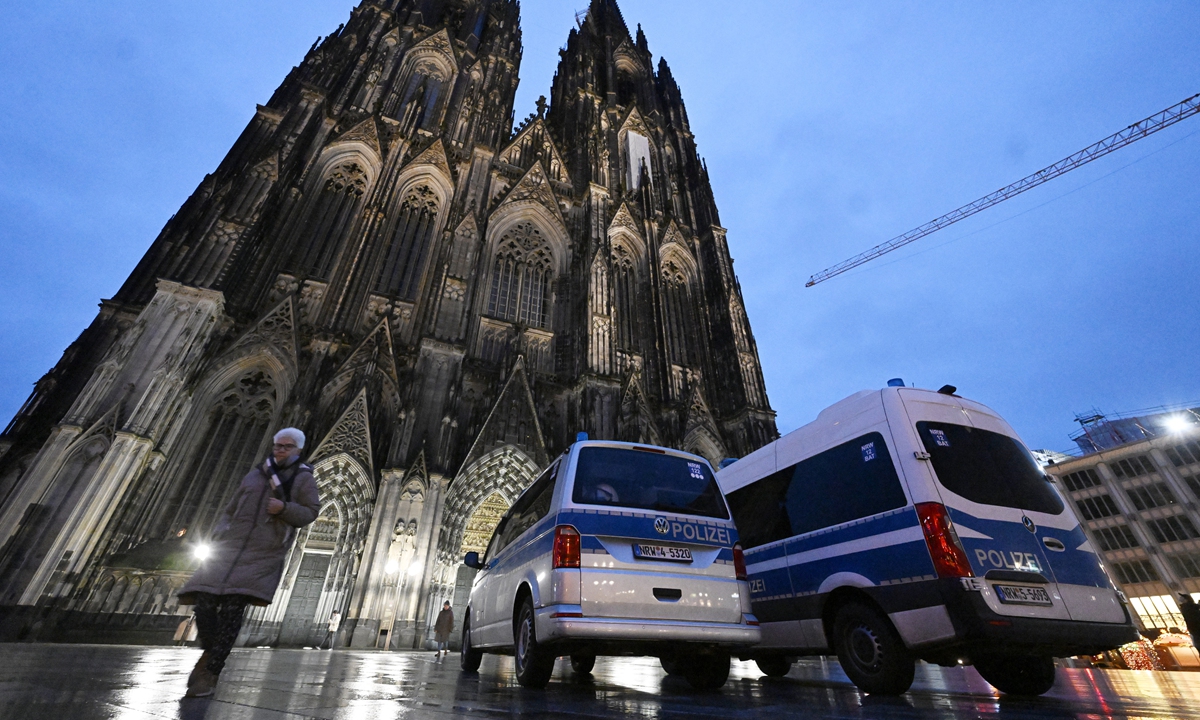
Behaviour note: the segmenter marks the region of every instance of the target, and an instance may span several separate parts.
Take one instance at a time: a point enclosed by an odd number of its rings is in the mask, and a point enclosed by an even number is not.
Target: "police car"
[[[739,526],[749,571],[752,608],[762,622],[762,643],[749,654],[767,675],[785,675],[794,656],[836,653],[848,677],[867,693],[904,693],[913,681],[916,658],[945,665],[974,664],[984,679],[1005,693],[1035,695],[1048,691],[1055,680],[1054,657],[1099,653],[1138,638],[1123,596],[1110,581],[1075,516],[1008,424],[989,408],[958,396],[951,385],[935,391],[907,388],[895,380],[885,389],[860,392],[821,412],[816,420],[721,470],[718,479]]]
[[[464,564],[477,569],[463,628],[461,666],[468,673],[478,670],[483,652],[514,654],[517,680],[525,687],[545,687],[558,657],[569,656],[575,673],[590,673],[597,655],[645,655],[659,657],[667,671],[682,674],[694,688],[718,688],[728,680],[730,653],[750,647],[760,639],[758,624],[750,609],[743,558],[734,524],[709,464],[702,458],[672,449],[619,442],[579,440],[549,466],[518,499],[499,522],[484,557],[468,552]]]

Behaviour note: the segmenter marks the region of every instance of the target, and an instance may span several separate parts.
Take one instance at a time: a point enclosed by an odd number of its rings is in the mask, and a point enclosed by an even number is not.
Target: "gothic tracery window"
[[[520,223],[504,234],[500,240],[493,269],[491,292],[487,312],[491,317],[538,328],[549,327],[549,296],[550,282],[553,276],[553,258],[549,244],[536,227],[529,223]]]
[[[621,245],[614,246],[612,261],[613,266],[614,308],[616,335],[616,347],[623,350],[634,351],[636,334],[635,328],[636,316],[636,284],[635,261],[628,249]]]
[[[696,330],[693,313],[691,292],[688,274],[673,260],[668,260],[663,267],[663,282],[665,297],[669,359],[674,364],[682,366],[690,366],[692,358],[688,334],[694,334]]]
[[[301,259],[296,268],[307,276],[318,279],[328,279],[342,239],[347,235],[362,203],[369,181],[366,171],[358,162],[350,161],[336,167],[325,181],[308,218],[305,235],[298,245],[302,254]]]
[[[164,529],[172,534],[186,528],[190,537],[198,533],[201,537],[212,529],[213,523],[236,488],[241,477],[257,462],[264,459],[258,456],[264,447],[276,401],[276,393],[269,377],[261,371],[251,371],[224,388],[209,411],[208,425],[201,440],[191,454],[190,467],[184,472],[167,509],[161,516],[172,524]]]
[[[405,301],[413,301],[416,296],[435,232],[438,209],[438,198],[428,186],[419,186],[410,192],[401,205],[394,231],[375,282],[375,291],[385,295],[396,296]]]

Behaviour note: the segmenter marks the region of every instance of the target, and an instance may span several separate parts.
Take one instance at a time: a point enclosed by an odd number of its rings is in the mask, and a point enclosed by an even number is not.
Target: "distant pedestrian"
[[[437,644],[436,656],[445,656],[448,652],[448,641],[454,625],[454,615],[449,601],[445,601],[435,623],[435,641]]]
[[[1190,594],[1184,593],[1179,594],[1180,602],[1180,612],[1183,617],[1188,633],[1191,635],[1193,646],[1200,648],[1200,605],[1197,604]]]
[[[336,641],[336,635],[340,627],[341,617],[340,611],[334,610],[331,615],[327,627],[327,634],[325,638],[318,647],[324,647],[325,643],[329,643],[329,649],[332,650]]]
[[[313,522],[320,511],[320,500],[311,467],[298,459],[305,443],[304,432],[288,427],[275,435],[272,455],[245,476],[214,527],[208,556],[179,594],[181,605],[192,604],[203,653],[189,676],[187,697],[205,697],[213,694],[220,673],[240,631],[246,605],[265,606],[271,604],[283,572],[285,559],[298,529]]]

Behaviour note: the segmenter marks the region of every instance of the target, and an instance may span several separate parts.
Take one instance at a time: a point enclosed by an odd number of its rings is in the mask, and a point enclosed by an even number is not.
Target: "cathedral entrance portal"
[[[280,635],[279,644],[285,646],[306,645],[319,642],[320,638],[312,639],[318,634],[320,623],[315,619],[332,557],[326,554],[305,553],[299,568],[284,617]]]
[[[503,515],[512,504],[498,492],[494,492],[478,506],[466,523],[459,555],[463,557],[470,552],[478,552],[482,558],[485,553],[490,539]],[[459,625],[461,629],[461,619],[465,613],[471,587],[477,570],[460,564],[456,575],[452,603],[456,618],[460,619]]]

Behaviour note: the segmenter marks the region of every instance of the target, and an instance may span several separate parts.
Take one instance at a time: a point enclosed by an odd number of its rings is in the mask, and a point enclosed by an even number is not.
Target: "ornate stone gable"
[[[360,143],[367,146],[380,158],[385,157],[381,145],[379,132],[374,117],[368,117],[336,138],[333,143]]]
[[[524,358],[518,355],[511,372],[464,460],[459,474],[480,458],[502,445],[509,444],[519,447],[541,467],[545,467],[549,460],[536,407],[526,372]]]
[[[269,311],[226,351],[225,356],[232,356],[253,348],[266,347],[277,349],[295,368],[297,361],[297,345],[294,296],[289,296]]]
[[[414,53],[418,51],[434,51],[447,57],[451,63],[453,73],[457,74],[459,67],[459,60],[457,52],[446,28],[436,31],[414,44],[409,52]]]
[[[339,453],[344,453],[359,462],[368,474],[373,477],[373,467],[367,395],[366,388],[363,388],[345,410],[311,456],[310,463],[315,465],[323,459]]]
[[[426,148],[418,152],[414,158],[404,165],[405,169],[427,165],[433,166],[442,172],[445,178],[453,182],[454,174],[448,159],[442,139],[438,138]]]
[[[621,228],[628,230],[640,239],[644,239],[642,229],[639,222],[635,218],[627,202],[623,201],[614,215],[612,220],[609,225],[609,231],[610,235],[614,230]]]
[[[661,434],[654,419],[654,414],[646,398],[645,390],[642,386],[642,374],[640,370],[630,372],[622,393],[621,410],[618,426],[618,439],[633,442],[642,442],[656,445],[661,444]]]
[[[395,362],[394,347],[389,324],[386,319],[379,322],[375,328],[352,352],[335,373],[335,377],[340,377],[361,372],[368,374],[378,371],[391,381],[394,388],[399,386],[398,374]]]
[[[521,203],[530,203],[542,206],[553,213],[554,217],[565,225],[557,199],[549,184],[546,172],[539,160],[529,170],[497,206],[497,210],[509,205],[513,205]]]
[[[686,240],[677,223],[672,219],[663,232],[661,238],[660,245],[665,245],[671,243],[675,243],[684,248],[690,248],[690,244]]]
[[[620,125],[620,132],[623,133],[632,131],[647,137],[651,136],[651,131],[649,127],[638,108],[635,105],[627,114],[625,118]]]
[[[570,175],[558,149],[541,118],[537,118],[523,129],[498,156],[498,161],[527,169],[536,161],[542,161],[549,171],[548,176],[561,183],[570,183]]]

